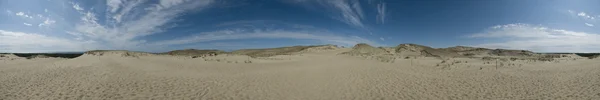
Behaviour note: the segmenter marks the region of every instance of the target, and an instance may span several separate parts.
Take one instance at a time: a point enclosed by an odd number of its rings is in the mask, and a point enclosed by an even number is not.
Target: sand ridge
[[[252,57],[247,55],[229,54],[222,54],[204,57],[160,55],[122,51],[108,51],[88,53],[73,59],[59,59],[53,58],[9,60],[0,63],[0,99],[161,99],[204,99],[212,100],[216,99],[245,100],[358,100],[373,99],[396,100],[433,99],[437,100],[452,99],[472,100],[489,99],[596,99],[600,98],[600,63],[598,59],[589,59],[568,54],[561,55],[549,61],[530,59],[526,57],[501,56],[487,57],[430,57],[425,54],[412,56],[399,56],[387,49],[363,45],[365,51],[377,51],[378,53],[360,56],[347,54],[357,50],[352,48],[343,48],[325,47],[314,49],[291,50],[302,53],[290,53],[285,50],[283,55],[279,55],[263,57]],[[379,57],[393,57],[390,62],[382,62]],[[242,61],[250,61],[253,63],[238,63]]]

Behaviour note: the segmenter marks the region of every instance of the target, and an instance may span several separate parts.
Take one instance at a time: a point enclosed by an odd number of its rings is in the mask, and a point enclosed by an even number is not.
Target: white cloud
[[[385,24],[386,14],[386,7],[385,3],[379,3],[381,4],[377,4],[377,12],[378,14],[376,18],[378,19],[376,19],[378,23]]]
[[[42,23],[38,24],[39,27],[45,26],[49,26],[57,22],[54,20],[52,20],[48,18],[46,18],[46,20]]]
[[[577,14],[579,16],[583,18],[588,19],[594,20],[595,18],[595,17],[587,15],[585,12],[581,12]]]
[[[18,12],[16,13],[15,14],[15,15],[20,16],[24,16],[26,15],[22,12]]]
[[[569,13],[574,14],[576,12],[572,10],[567,10]]]
[[[22,23],[27,26],[32,26],[32,24],[26,23]]]
[[[90,41],[75,41],[61,38],[51,37],[39,34],[30,33],[16,32],[10,31],[0,30],[0,52],[17,52],[22,53],[22,52],[26,53],[35,52],[43,52],[76,51],[82,51],[92,49],[97,47],[91,45],[96,42]]]
[[[48,10],[49,9],[44,9],[44,13],[45,11],[47,14]]]
[[[184,38],[180,38],[169,40],[163,41],[159,41],[152,44],[153,45],[160,45],[164,46],[197,43],[222,40],[254,39],[269,38],[280,38],[295,39],[316,40],[320,41],[324,43],[331,44],[351,46],[360,43],[367,43],[373,45],[382,46],[376,42],[356,36],[342,36],[334,35],[330,33],[322,32],[296,31],[272,30],[253,30],[249,31],[242,29],[232,29],[228,30],[225,30],[210,32],[201,33],[191,36]]]
[[[386,40],[382,37],[378,38],[382,41],[384,41]]]
[[[586,27],[587,26],[593,27],[594,25],[595,24],[585,23]]]
[[[32,19],[33,17],[34,16],[30,16],[28,15],[23,12],[19,12],[15,13],[15,15],[23,17]]]
[[[595,16],[588,14],[590,13],[582,12],[577,13],[577,12],[572,10],[568,10],[568,12],[572,15],[583,19],[589,21],[595,21],[597,17],[593,17]]]
[[[73,6],[72,6],[75,10],[79,11],[83,11],[85,9],[81,7],[80,8],[79,4],[75,3],[72,3]]]
[[[475,45],[481,47],[495,48],[516,49],[521,49],[532,50],[538,52],[600,52],[600,35],[592,33],[580,32],[558,29],[553,29],[541,26],[537,26],[526,24],[516,23],[518,24],[514,24],[500,25],[492,27],[481,33],[470,35],[471,38],[475,38],[498,39],[502,42],[486,43]]]

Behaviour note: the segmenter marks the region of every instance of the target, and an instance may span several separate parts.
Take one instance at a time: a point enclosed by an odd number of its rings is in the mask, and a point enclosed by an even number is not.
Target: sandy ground
[[[252,59],[254,63],[243,63],[248,57],[230,56],[223,56],[211,58],[200,58],[194,59],[181,57],[159,56],[151,56],[135,58],[131,57],[107,56],[84,56],[73,59],[45,59],[0,61],[0,99],[85,99],[160,99],[164,100],[179,99],[239,100],[243,99],[256,100],[363,100],[380,99],[395,100],[402,99],[406,100],[423,99],[456,99],[460,100],[469,99],[600,99],[600,60],[590,60],[586,59],[556,62],[535,62],[515,61],[513,66],[506,66],[496,67],[495,62],[491,64],[483,64],[490,61],[463,58],[451,60],[463,63],[447,64],[440,64],[440,60],[429,58],[407,59],[398,59],[393,63],[384,63],[374,60],[368,60],[358,57],[337,54],[348,49],[334,51],[311,53],[306,53],[301,55],[279,56],[272,59]],[[220,58],[224,61],[214,61]]]

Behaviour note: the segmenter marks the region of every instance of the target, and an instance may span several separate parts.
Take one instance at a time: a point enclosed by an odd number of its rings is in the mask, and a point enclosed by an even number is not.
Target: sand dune
[[[354,48],[336,48],[338,46],[294,47],[298,50],[282,49],[272,49],[268,52],[256,51],[248,51],[247,53],[255,56],[232,54],[223,54],[199,57],[162,55],[125,51],[92,51],[73,59],[62,59],[54,58],[1,60],[0,65],[0,99],[130,99],[163,99],[252,100],[357,100],[374,99],[397,100],[431,99],[435,100],[452,99],[466,100],[481,99],[600,99],[600,59],[589,59],[570,54],[559,55],[551,61],[534,60],[516,56],[494,56],[486,58],[475,56],[467,56],[448,49],[430,48],[404,48],[398,53],[385,48],[376,48],[365,44]],[[381,57],[391,57],[388,62],[382,62]],[[453,56],[466,56],[464,57],[438,57],[430,55]],[[369,55],[353,55],[348,53],[365,53]],[[455,52],[452,54],[442,54],[445,52]]]

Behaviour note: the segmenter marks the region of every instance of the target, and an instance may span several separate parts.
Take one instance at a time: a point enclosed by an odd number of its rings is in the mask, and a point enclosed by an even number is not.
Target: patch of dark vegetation
[[[586,57],[590,59],[598,58],[600,55],[600,53],[541,53],[544,54],[575,54],[582,57]]]
[[[491,51],[491,55],[492,54],[499,56],[532,56],[534,53],[530,51],[524,50],[515,50],[499,49],[495,49]]]
[[[395,47],[397,53],[406,52],[418,52],[422,53],[420,54],[421,56],[430,57],[461,57],[463,56],[459,54],[451,49],[441,48],[432,48],[432,47],[415,44],[408,43],[406,44],[399,44],[399,45]]]
[[[75,58],[80,56],[84,54],[82,53],[12,53],[17,56],[22,57],[29,59],[34,58],[46,58],[50,57],[57,58]]]
[[[200,56],[207,55],[211,55],[226,54],[227,52],[219,50],[206,50],[190,49],[186,49],[184,50],[176,50],[163,53],[160,53],[160,54],[175,55],[193,56]]]

